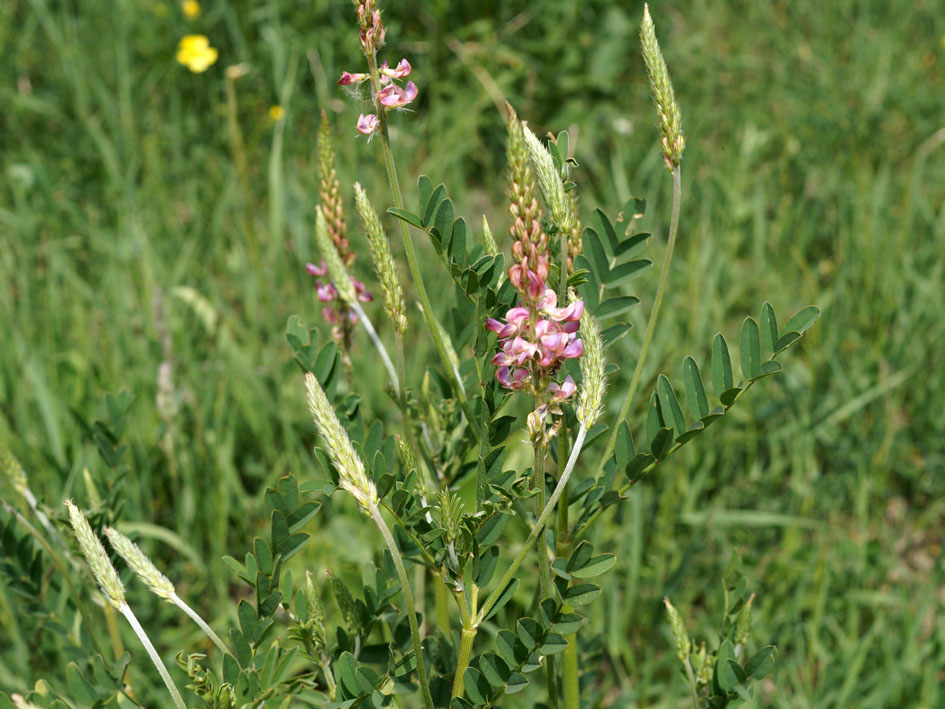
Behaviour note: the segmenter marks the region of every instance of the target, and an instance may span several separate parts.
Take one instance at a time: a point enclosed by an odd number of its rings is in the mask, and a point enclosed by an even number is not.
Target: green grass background
[[[681,228],[664,314],[646,370],[649,388],[659,370],[677,378],[686,353],[704,362],[715,330],[731,335],[767,298],[783,318],[811,302],[825,309],[821,321],[785,360],[785,374],[762,383],[719,425],[641,484],[597,532],[597,544],[620,555],[590,622],[607,639],[599,683],[588,693],[606,706],[681,706],[687,697],[659,600],[667,593],[684,613],[694,638],[712,640],[721,605],[720,577],[733,550],[740,552],[757,596],[753,643],[779,645],[778,669],[761,687],[759,707],[945,707],[945,572],[941,551],[945,513],[945,272],[945,11],[937,1],[835,0],[826,4],[660,0],[651,6],[688,133]],[[36,495],[55,511],[68,496],[90,503],[83,470],[101,484],[107,473],[82,422],[104,417],[103,394],[125,390],[135,395],[121,440],[129,447],[121,513],[188,597],[220,627],[231,621],[233,580],[219,558],[243,553],[266,525],[261,491],[288,470],[303,478],[321,475],[310,452],[315,438],[283,332],[289,313],[315,325],[319,308],[303,263],[314,258],[313,211],[317,198],[316,132],[322,107],[335,122],[342,184],[360,180],[379,206],[389,202],[377,150],[353,129],[364,103],[333,85],[341,69],[361,69],[349,2],[204,1],[202,17],[188,21],[174,2],[4,0],[0,13],[0,433],[24,464]],[[566,0],[531,2],[411,0],[387,7],[388,59],[410,58],[421,93],[414,112],[394,116],[395,150],[410,202],[419,173],[447,184],[459,210],[475,226],[485,213],[500,238],[505,232],[503,123],[495,102],[508,99],[536,131],[571,129],[584,219],[597,205],[613,216],[630,193],[647,199],[651,257],[661,258],[668,221],[670,179],[662,164],[636,36],[642,3]],[[0,690],[21,691],[42,677],[60,680],[62,657],[29,620],[17,619],[15,599],[0,585]],[[314,524],[306,564],[355,574],[376,542],[350,508],[336,498]],[[178,617],[137,589],[129,592],[168,655],[200,641]],[[249,177],[241,186],[227,129],[224,68],[245,61],[250,72],[234,84]],[[186,33],[206,33],[221,56],[206,74],[194,75],[173,61],[177,40]],[[627,379],[634,362],[657,276],[655,268],[633,286],[643,302],[633,315],[636,327],[612,356]],[[382,379],[365,339],[358,339],[354,370],[369,413],[383,410]],[[164,420],[156,407],[158,366],[172,361],[178,413]],[[410,378],[417,387],[423,372],[425,339],[418,337]],[[430,292],[435,302],[446,297],[428,248]],[[276,103],[287,111],[281,123],[268,116]],[[368,280],[367,257],[354,268]]]

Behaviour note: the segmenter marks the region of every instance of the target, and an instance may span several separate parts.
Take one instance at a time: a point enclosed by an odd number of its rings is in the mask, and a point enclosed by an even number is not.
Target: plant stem
[[[416,617],[414,601],[403,560],[392,534],[377,505],[371,507],[368,511],[382,535],[394,562],[402,588],[402,592],[405,602],[413,643],[419,681],[423,693],[426,709],[433,709],[433,703],[428,680],[423,661],[421,639]]]
[[[533,485],[537,492],[534,500],[536,520],[540,515],[545,505],[545,482],[544,478],[545,446],[542,442],[535,442],[534,449]],[[539,571],[539,604],[551,596],[551,580],[545,534],[543,530],[538,536],[537,548]],[[558,705],[556,662],[554,656],[546,656],[546,670],[548,698],[551,709],[556,709]]]
[[[348,304],[355,311],[373,343],[378,351],[384,365],[388,372],[392,384],[397,394],[400,395],[401,383],[396,370],[383,343],[360,304],[356,301]]]
[[[423,317],[432,337],[442,364],[448,374],[458,402],[470,426],[475,430],[475,423],[467,402],[462,382],[451,364],[438,326],[434,319],[432,306],[425,288],[419,268],[415,248],[406,223],[398,219],[409,268],[420,302]],[[372,96],[380,127],[378,133],[381,144],[384,162],[395,207],[403,210],[404,202],[390,145],[386,109],[377,102],[376,96],[380,89],[380,84],[376,58],[372,52],[365,55],[368,61],[372,91]]]
[[[477,628],[472,628],[468,629],[464,627],[461,631],[461,640],[455,675],[452,690],[451,699],[461,697],[464,691],[464,674],[470,662],[473,643],[477,633]]]
[[[131,609],[127,604],[123,604],[118,610],[124,615],[147,652],[165,684],[173,699],[177,709],[186,709],[184,702],[165,665]]]
[[[689,658],[687,656],[685,664],[685,667],[689,684],[691,689],[693,709],[699,709],[697,686],[696,681]]]
[[[655,326],[660,312],[678,231],[681,196],[681,168],[677,166],[673,171],[673,195],[671,220],[668,240],[654,302],[648,321],[639,357],[636,364],[626,396],[619,414],[611,429],[606,448],[598,466],[599,471],[603,469],[605,463],[614,450],[620,423],[628,417],[633,399],[639,386],[644,365],[655,330]]]
[[[170,599],[175,605],[192,619],[215,645],[225,654],[232,654],[222,640],[204,620],[184,601],[175,593]]]
[[[501,595],[512,579],[528,552],[532,543],[536,540],[559,499],[563,493],[583,446],[587,431],[583,423],[580,427],[567,464],[555,488],[516,557],[482,607],[477,617],[477,621],[481,623],[488,615]]]
[[[565,709],[580,709],[577,640],[577,632],[564,636],[568,644],[562,654],[562,679],[563,701]],[[558,507],[556,545],[556,555],[562,558],[570,557],[572,546],[568,517],[568,489],[564,488]],[[559,468],[567,453],[567,431],[563,430],[559,435],[559,445],[558,454]],[[562,611],[569,612],[573,610],[569,605],[564,604]]]

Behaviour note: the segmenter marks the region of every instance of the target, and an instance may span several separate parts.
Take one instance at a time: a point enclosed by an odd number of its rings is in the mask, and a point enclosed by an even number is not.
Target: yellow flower
[[[201,14],[201,7],[197,0],[184,0],[181,5],[182,11],[186,18],[191,19],[196,19]]]
[[[218,50],[210,46],[208,38],[203,35],[187,35],[180,40],[176,58],[178,62],[196,73],[201,73],[215,63],[218,57]]]
[[[269,115],[271,119],[275,122],[280,121],[284,117],[285,113],[284,108],[279,105],[272,105],[269,110]]]

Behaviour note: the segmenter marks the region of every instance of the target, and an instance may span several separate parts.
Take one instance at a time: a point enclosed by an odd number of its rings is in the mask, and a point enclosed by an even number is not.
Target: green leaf
[[[732,405],[742,389],[741,387],[733,387],[726,390],[720,395],[720,402],[727,407]]]
[[[562,635],[555,633],[547,633],[544,637],[542,643],[536,652],[542,655],[552,655],[562,652],[568,645],[567,641]]]
[[[476,534],[477,541],[481,547],[487,547],[495,544],[509,518],[508,515],[501,513],[495,513],[482,524]]]
[[[425,207],[421,210],[425,227],[431,227],[435,215],[440,204],[445,198],[446,194],[446,190],[445,186],[441,184],[433,192]]]
[[[605,348],[609,347],[627,334],[632,329],[632,324],[623,322],[620,322],[603,330],[601,334],[602,341]]]
[[[687,356],[683,364],[685,386],[686,386],[686,396],[690,411],[695,419],[701,419],[709,414],[709,408],[708,401],[697,363],[691,356]]]
[[[762,306],[760,328],[761,326],[761,337],[762,345],[767,353],[773,354],[779,338],[776,315],[773,308],[770,303],[766,301]]]
[[[418,180],[419,208],[421,214],[425,212],[433,192],[433,184],[431,179],[425,175],[421,175]]]
[[[663,414],[657,394],[654,392],[651,396],[647,414],[646,431],[647,439],[651,441],[656,437],[660,429],[665,427],[665,423]]]
[[[465,219],[461,217],[454,221],[452,229],[452,235],[449,247],[449,253],[452,259],[465,268],[468,260],[468,256],[466,248],[467,236],[467,229]]]
[[[473,667],[467,667],[464,674],[464,683],[466,694],[473,703],[480,706],[485,704],[491,699],[492,693],[492,688],[485,679],[480,671]]]
[[[495,604],[486,618],[486,619],[490,618],[498,612],[511,598],[514,594],[519,584],[519,579],[516,578],[511,581],[502,592]]]
[[[732,388],[734,383],[733,380],[732,367],[727,344],[724,337],[721,333],[716,333],[713,343],[713,356],[712,360],[713,378],[713,384],[716,392],[719,396],[723,392]]]
[[[570,605],[576,607],[588,604],[594,601],[601,594],[601,588],[595,584],[587,583],[582,584],[578,584],[567,589],[563,597],[566,602]]]
[[[610,298],[599,305],[594,314],[599,320],[617,316],[629,310],[639,303],[639,298],[632,296],[621,296]]]
[[[729,664],[729,660],[735,660],[734,649],[730,641],[726,640],[721,645],[718,652],[718,658],[716,663],[715,676],[720,687],[726,691],[733,691],[735,686],[739,684],[739,679]]]
[[[352,653],[345,651],[341,655],[335,662],[335,675],[338,680],[349,696],[353,698],[361,695],[361,687],[357,675],[358,663]]]
[[[66,667],[66,683],[69,690],[70,697],[81,704],[86,706],[90,706],[98,699],[98,694],[81,672],[75,662],[69,662]]]
[[[505,694],[513,694],[524,690],[528,683],[528,681],[521,673],[513,673],[506,685]]]
[[[405,209],[391,207],[386,211],[390,214],[420,229],[424,228],[423,222],[421,217]]]
[[[611,288],[615,288],[644,273],[648,268],[652,266],[652,261],[648,259],[636,259],[612,268],[604,281],[607,286]]]
[[[623,241],[616,250],[614,255],[617,263],[621,263],[635,252],[637,248],[649,238],[652,234],[645,232],[641,232],[633,235]]]
[[[657,387],[664,416],[668,413],[672,419],[671,423],[677,435],[680,435],[686,431],[686,421],[671,384],[665,375],[660,374],[658,378],[658,383]]]
[[[819,318],[822,312],[820,308],[816,306],[807,306],[796,314],[785,324],[784,328],[781,332],[782,338],[786,333],[795,332],[802,334],[814,324]]]
[[[440,205],[437,211],[433,229],[437,230],[443,240],[451,237],[454,211],[451,200],[445,199]]]
[[[674,438],[672,429],[668,428],[661,428],[650,442],[651,450],[654,457],[658,460],[662,460],[667,454],[672,446]]]
[[[577,613],[562,613],[556,617],[552,625],[554,631],[563,635],[569,635],[578,631],[584,622],[584,617]]]
[[[529,654],[529,650],[522,641],[515,633],[508,629],[504,629],[498,632],[496,640],[496,645],[499,653],[509,666],[519,666],[525,663]]]
[[[616,464],[618,469],[625,469],[630,460],[636,453],[629,426],[625,420],[619,424],[616,440],[614,452]]]
[[[566,568],[568,572],[581,568],[589,562],[593,554],[593,547],[588,541],[583,541],[575,548],[570,557]]]
[[[482,655],[479,660],[479,670],[492,687],[497,688],[502,687],[508,680],[511,675],[510,667],[496,654],[487,652]]]
[[[615,253],[619,244],[619,240],[615,230],[609,219],[603,211],[599,208],[594,211],[592,220],[596,234],[600,235],[601,241],[606,240],[606,246],[609,247],[608,252],[608,257],[612,257]]]
[[[532,618],[527,617],[517,620],[516,627],[519,638],[526,648],[531,652],[539,643],[543,635],[543,630],[540,624]]]
[[[592,229],[585,229],[582,237],[583,251],[592,267],[592,272],[600,282],[606,282],[609,271],[609,260],[597,234]]]
[[[616,558],[614,554],[610,553],[605,553],[593,557],[583,566],[571,571],[573,577],[580,579],[586,579],[595,577],[604,573],[614,566],[616,562]]]
[[[750,316],[745,319],[741,331],[740,348],[741,370],[746,380],[752,380],[761,364],[761,350],[758,323]]]
[[[752,380],[756,381],[762,378],[781,372],[784,369],[780,362],[773,360],[769,360],[761,364]]]
[[[773,646],[769,645],[762,648],[754,655],[749,659],[744,668],[745,673],[754,680],[760,680],[767,676],[774,668],[777,654],[777,649]]]

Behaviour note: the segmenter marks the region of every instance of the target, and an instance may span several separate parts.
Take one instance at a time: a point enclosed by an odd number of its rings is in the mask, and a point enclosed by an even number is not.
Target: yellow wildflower
[[[285,112],[283,107],[279,105],[272,105],[269,110],[269,115],[272,121],[277,122],[283,119]]]
[[[186,18],[193,20],[200,16],[201,11],[201,7],[197,0],[184,0],[181,5],[182,11]]]
[[[196,73],[201,73],[215,63],[218,57],[218,50],[210,46],[208,38],[203,35],[187,35],[180,40],[176,58],[179,63]]]

